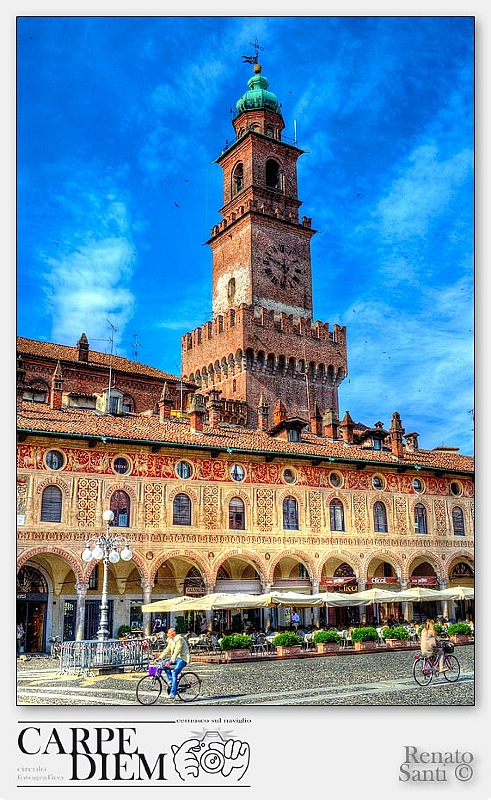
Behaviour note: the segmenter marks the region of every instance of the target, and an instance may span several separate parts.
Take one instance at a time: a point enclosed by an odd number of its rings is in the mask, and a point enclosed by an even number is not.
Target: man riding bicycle
[[[171,684],[169,699],[176,700],[178,679],[181,672],[186,665],[190,663],[191,657],[188,644],[184,636],[177,634],[175,628],[169,628],[167,632],[167,644],[165,648],[156,659],[158,661],[163,661],[164,670]]]

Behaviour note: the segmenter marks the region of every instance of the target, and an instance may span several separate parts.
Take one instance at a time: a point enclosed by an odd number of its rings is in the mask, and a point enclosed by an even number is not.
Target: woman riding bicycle
[[[191,657],[188,644],[184,636],[177,634],[175,628],[169,628],[167,632],[168,641],[166,646],[160,655],[154,660],[159,661],[163,661],[165,672],[171,684],[171,688],[168,697],[172,700],[176,700],[178,678],[180,673],[186,665],[190,663]]]
[[[439,655],[439,672],[441,673],[447,671],[447,667],[444,666],[444,658],[443,651],[440,646],[440,641],[435,630],[433,619],[427,619],[421,634],[421,639],[420,644],[422,655],[428,658],[431,658],[437,654]]]

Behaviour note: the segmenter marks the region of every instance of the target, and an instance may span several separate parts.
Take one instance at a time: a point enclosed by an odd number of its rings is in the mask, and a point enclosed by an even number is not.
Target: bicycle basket
[[[444,640],[441,645],[444,653],[453,653],[454,651],[454,644],[450,641]]]

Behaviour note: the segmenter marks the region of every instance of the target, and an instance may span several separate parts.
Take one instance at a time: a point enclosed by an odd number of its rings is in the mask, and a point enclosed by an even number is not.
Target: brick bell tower
[[[223,170],[223,206],[220,210],[222,219],[212,230],[208,242],[213,252],[213,319],[182,337],[182,370],[184,380],[196,383],[204,395],[212,392],[216,404],[218,394],[226,415],[222,417],[257,429],[259,406],[264,426],[264,408],[269,408],[271,427],[273,410],[281,399],[288,417],[310,421],[315,407],[323,413],[329,407],[338,417],[338,386],[347,374],[346,327],[337,325],[330,331],[329,323],[313,322],[310,240],[315,233],[308,217],[299,218],[300,201],[297,186],[297,161],[303,152],[294,142],[281,139],[285,125],[277,98],[268,88],[268,83],[257,60],[257,56],[247,58],[253,65],[253,75],[248,82],[248,91],[238,100],[233,125],[236,138],[216,160]]]

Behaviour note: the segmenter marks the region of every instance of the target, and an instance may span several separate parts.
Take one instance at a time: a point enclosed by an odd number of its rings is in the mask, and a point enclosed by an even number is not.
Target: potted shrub
[[[372,650],[377,648],[378,644],[378,633],[374,627],[369,626],[367,627],[363,627],[355,628],[350,635],[354,644],[354,649],[358,651],[363,650]]]
[[[387,627],[383,628],[382,635],[388,647],[399,647],[407,645],[409,642],[410,636],[409,631],[402,625],[401,626]]]
[[[251,655],[251,651],[253,644],[252,637],[248,635],[239,633],[233,633],[235,634],[225,635],[220,641],[220,648],[226,653],[228,661],[249,659]]]
[[[118,629],[118,634],[117,634],[119,639],[124,639],[128,633],[131,633],[131,628],[129,625],[123,624],[125,625],[120,625]]]
[[[463,644],[471,642],[473,640],[471,627],[467,624],[462,622],[458,622],[447,625],[447,632],[450,638],[454,643]]]
[[[342,640],[340,634],[335,630],[320,630],[315,633],[313,638],[314,644],[316,644],[318,653],[335,652],[340,650],[340,645]]]
[[[292,632],[287,631],[277,635],[273,640],[273,644],[276,649],[277,654],[280,656],[299,655],[302,651],[301,640],[299,636]]]

